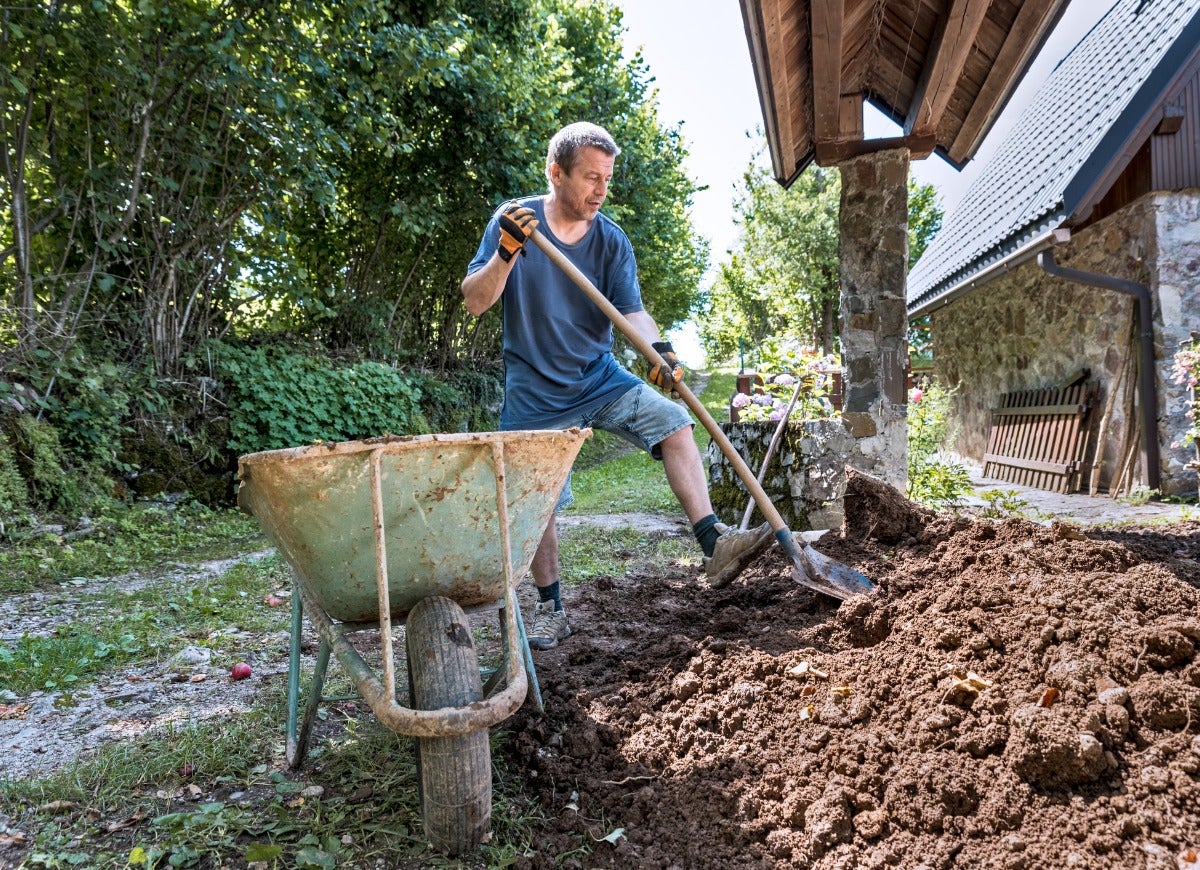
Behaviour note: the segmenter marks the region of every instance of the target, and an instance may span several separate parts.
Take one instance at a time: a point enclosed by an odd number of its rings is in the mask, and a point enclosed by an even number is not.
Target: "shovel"
[[[843,600],[857,594],[869,592],[874,587],[864,575],[819,553],[808,544],[799,544],[747,464],[704,406],[685,384],[677,383],[673,388],[691,411],[700,421],[726,457],[752,496],[774,532],[776,539],[793,561],[792,577],[799,583],[815,591]],[[550,241],[535,229],[529,233],[529,239],[589,297],[642,355],[653,364],[665,362],[646,339],[634,330],[630,323],[577,267]]]
[[[761,485],[765,478],[769,466],[792,411],[803,389],[803,379],[798,379],[791,398],[781,416],[770,441],[756,480]],[[745,509],[739,528],[744,531],[749,527],[754,505],[754,500],[752,497]]]

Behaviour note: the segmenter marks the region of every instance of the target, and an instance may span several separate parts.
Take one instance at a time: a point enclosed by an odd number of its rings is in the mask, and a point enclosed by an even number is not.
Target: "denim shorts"
[[[656,460],[662,460],[660,443],[676,431],[695,425],[686,409],[657,390],[640,383],[589,414],[573,414],[540,423],[539,429],[566,429],[574,427],[602,429],[618,436],[648,453]],[[570,473],[555,506],[556,513],[569,508],[574,501]]]

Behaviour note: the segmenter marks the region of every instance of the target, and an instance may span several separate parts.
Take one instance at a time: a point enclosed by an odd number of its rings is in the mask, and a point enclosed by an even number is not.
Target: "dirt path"
[[[288,634],[270,636],[242,635],[255,674],[251,679],[233,682],[225,668],[215,668],[210,651],[201,643],[185,646],[165,661],[144,663],[115,672],[81,689],[37,691],[23,697],[0,698],[0,778],[19,779],[50,774],[87,752],[112,741],[131,739],[163,726],[228,716],[249,708],[264,683],[287,674]],[[84,602],[76,585],[68,584],[59,589],[9,597],[0,601],[0,640],[12,641],[27,633],[32,636],[52,634],[59,626],[68,625]],[[274,551],[266,550],[234,559],[209,562],[154,575],[133,575],[89,580],[88,592],[96,593],[106,588],[131,591],[156,581],[184,587],[221,575],[240,562],[261,560]]]

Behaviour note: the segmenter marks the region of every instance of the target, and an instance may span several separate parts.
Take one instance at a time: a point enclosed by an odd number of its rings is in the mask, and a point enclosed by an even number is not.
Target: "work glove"
[[[652,348],[662,357],[663,363],[657,362],[652,363],[649,373],[648,379],[666,393],[676,395],[674,391],[676,384],[683,383],[685,369],[677,358],[670,342],[664,341],[652,343]]]
[[[529,235],[539,223],[531,209],[513,203],[504,209],[499,218],[500,234],[498,253],[504,262],[510,262],[514,255],[525,252],[525,244]]]

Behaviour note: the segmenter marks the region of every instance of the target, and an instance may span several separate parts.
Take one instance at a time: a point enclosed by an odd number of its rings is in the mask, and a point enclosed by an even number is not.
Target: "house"
[[[1008,393],[1045,389],[1085,372],[1098,390],[1082,437],[1076,488],[1090,491],[1148,489],[1171,494],[1195,493],[1194,451],[1173,446],[1187,427],[1191,394],[1171,380],[1172,355],[1200,329],[1200,0],[1119,0],[1088,34],[1062,59],[907,278],[907,308],[910,319],[929,315],[936,378],[955,388],[955,416],[961,425],[955,447],[964,456],[983,460],[995,411]]]
[[[903,487],[907,474],[907,324],[905,298],[907,263],[907,184],[909,161],[937,152],[958,165],[971,158],[1061,14],[1067,0],[938,0],[740,0],[775,179],[786,187],[811,163],[839,168],[843,184],[840,216],[841,286],[840,334],[845,392],[844,420],[856,442],[850,463]],[[879,139],[864,138],[863,107],[868,102],[899,123],[903,135]]]

